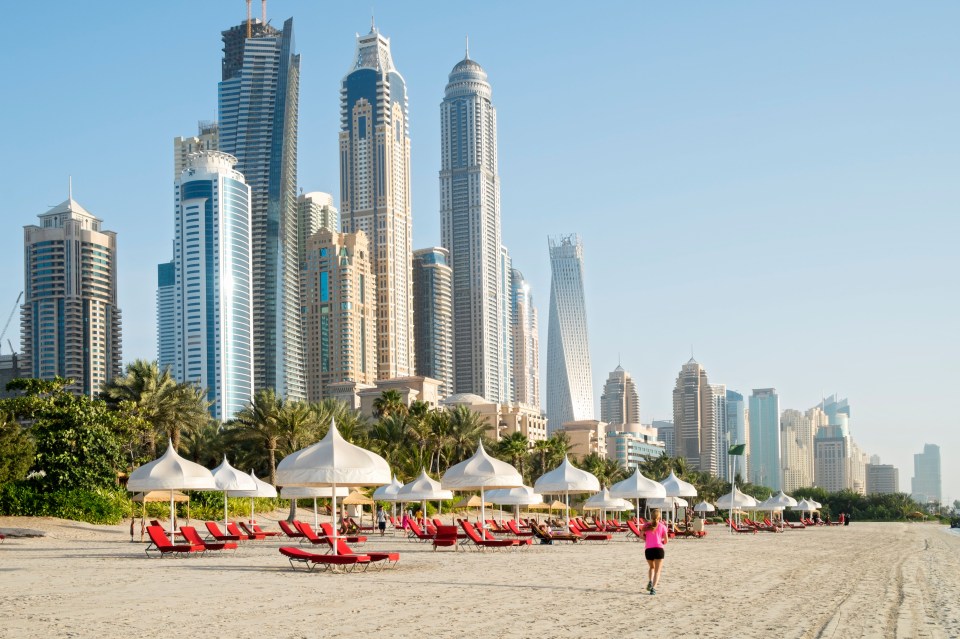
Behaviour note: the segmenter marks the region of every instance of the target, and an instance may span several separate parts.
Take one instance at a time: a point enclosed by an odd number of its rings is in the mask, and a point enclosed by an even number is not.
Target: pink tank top
[[[656,527],[650,530],[645,530],[645,548],[664,548],[664,544],[667,537],[667,527],[661,520]]]

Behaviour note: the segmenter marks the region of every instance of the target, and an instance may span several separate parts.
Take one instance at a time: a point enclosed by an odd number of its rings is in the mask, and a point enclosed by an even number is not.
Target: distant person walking
[[[380,534],[382,538],[385,534],[387,519],[386,513],[382,506],[377,506],[376,519]]]
[[[665,555],[665,545],[668,540],[668,529],[661,519],[661,513],[659,509],[652,509],[651,514],[651,521],[643,526],[643,530],[645,538],[645,557],[648,563],[648,580],[647,589],[650,595],[655,595],[660,578],[662,566]]]

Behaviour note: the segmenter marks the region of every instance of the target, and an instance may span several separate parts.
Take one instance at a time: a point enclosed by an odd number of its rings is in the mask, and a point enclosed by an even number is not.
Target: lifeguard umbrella
[[[565,498],[566,524],[569,532],[569,494],[595,493],[600,491],[599,480],[593,475],[570,464],[569,459],[565,456],[563,462],[556,468],[546,473],[536,480],[534,487],[535,492],[542,494],[563,494]]]
[[[478,443],[477,451],[468,459],[448,469],[441,478],[441,485],[445,490],[462,491],[480,490],[481,504],[481,525],[485,520],[485,490],[493,488],[511,488],[523,486],[523,479],[513,466],[506,462],[490,457],[483,448],[482,443]]]
[[[439,481],[433,479],[427,475],[425,468],[423,468],[418,478],[402,486],[397,492],[397,500],[401,502],[421,502],[425,526],[426,514],[426,501],[440,501],[453,498],[453,493],[448,490],[443,490]]]
[[[507,489],[499,489],[491,490],[486,493],[486,497],[492,502],[501,505],[514,505],[514,518],[519,520],[519,506],[531,506],[543,504],[543,497],[528,486],[520,486]]]
[[[170,526],[169,533],[172,544],[175,537],[174,522],[175,510],[174,499],[176,490],[216,490],[216,484],[210,471],[204,467],[179,456],[173,447],[171,440],[165,453],[157,459],[141,466],[131,472],[127,485],[128,492],[148,492],[156,490],[169,491],[170,501]]]
[[[332,418],[330,428],[325,437],[317,443],[295,452],[283,459],[277,467],[276,478],[277,483],[283,486],[331,487],[336,489],[339,486],[378,486],[390,483],[392,478],[389,466],[383,458],[376,454],[347,442],[340,434]],[[333,526],[333,553],[337,554],[337,526]],[[332,512],[336,514],[337,496],[335,490],[332,499]]]
[[[643,476],[637,468],[633,475],[624,480],[613,485],[610,489],[610,496],[627,499],[634,499],[636,504],[636,515],[639,516],[639,499],[658,499],[666,496],[666,490],[663,484]]]
[[[331,498],[334,493],[334,489],[330,487],[301,487],[285,486],[281,488],[280,496],[285,499],[313,498],[313,509],[315,522],[314,527],[315,530],[319,528],[317,504],[317,498]],[[335,488],[337,497],[345,497],[349,495],[350,491],[347,486]]]
[[[250,522],[254,524],[254,498],[273,498],[277,497],[277,491],[274,486],[257,478],[253,470],[248,476],[253,480],[255,487],[250,490],[242,490],[228,491],[228,494],[233,497],[246,497],[250,499]]]
[[[216,467],[212,472],[217,489],[224,492],[224,527],[228,526],[228,493],[240,490],[256,490],[256,483],[251,476],[238,470],[230,465],[225,454],[223,460],[220,466]]]

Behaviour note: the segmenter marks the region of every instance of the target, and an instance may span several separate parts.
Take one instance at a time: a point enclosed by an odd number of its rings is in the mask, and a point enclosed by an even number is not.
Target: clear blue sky
[[[764,2],[620,3],[488,2],[375,3],[377,25],[390,38],[395,62],[407,81],[411,112],[415,248],[438,244],[439,105],[449,70],[462,57],[464,35],[470,34],[471,55],[487,69],[498,113],[503,236],[518,266],[532,282],[541,315],[541,365],[546,364],[549,269],[546,235],[575,232],[584,238],[591,346],[596,392],[619,359],[639,382],[644,420],[671,417],[671,386],[692,348],[713,381],[748,394],[752,388],[775,386],[783,408],[806,409],[833,391],[851,399],[853,436],[866,451],[900,467],[900,489],[909,492],[913,455],[928,441],[942,446],[945,497],[960,498],[960,468],[949,463],[960,449],[960,416],[950,407],[959,387],[960,235],[960,77],[960,4],[945,2],[768,3]],[[6,6],[3,110],[5,126],[0,164],[6,229],[0,241],[7,271],[0,288],[2,320],[22,287],[22,226],[67,197],[67,175],[73,175],[75,198],[119,234],[120,298],[124,319],[124,359],[155,357],[155,264],[169,257],[172,237],[172,137],[192,134],[199,119],[215,119],[222,30],[244,19],[243,0],[160,2],[22,2]],[[370,4],[270,0],[268,14],[276,25],[292,14],[302,63],[298,183],[306,190],[337,191],[338,85],[354,53],[354,33],[369,30]]]

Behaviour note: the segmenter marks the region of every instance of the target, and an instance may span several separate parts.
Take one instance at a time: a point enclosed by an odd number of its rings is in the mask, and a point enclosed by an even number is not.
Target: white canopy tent
[[[251,490],[244,490],[228,491],[229,496],[236,497],[246,497],[250,499],[250,523],[254,524],[254,498],[273,498],[277,497],[277,491],[274,486],[257,478],[254,472],[251,470],[250,476],[255,484],[255,488]]]
[[[635,499],[636,507],[635,513],[638,517],[640,512],[639,505],[639,499],[661,499],[666,497],[666,489],[662,484],[646,477],[641,474],[639,469],[636,469],[633,475],[624,480],[613,485],[610,489],[610,496],[627,499]]]
[[[481,441],[472,457],[448,469],[441,478],[441,485],[445,490],[462,491],[479,490],[481,501],[481,525],[485,520],[485,490],[492,488],[513,488],[523,486],[523,479],[514,467],[508,463],[491,457],[485,452]]]
[[[486,492],[486,499],[492,503],[503,505],[514,505],[514,518],[519,520],[519,507],[524,505],[529,506],[544,503],[543,496],[535,492],[533,488],[526,486],[520,486],[507,489],[497,489]]]
[[[714,506],[708,502],[702,501],[697,504],[693,507],[694,512],[701,514],[706,513],[713,512],[716,510]]]
[[[697,497],[697,491],[693,485],[678,478],[672,470],[669,475],[659,482],[664,486],[667,497]],[[681,507],[686,507],[688,503],[684,502],[682,506],[676,504],[671,511],[671,520],[675,519],[676,508]]]
[[[401,486],[396,493],[396,501],[403,502],[421,502],[424,516],[424,524],[426,519],[426,501],[440,501],[453,498],[453,494],[450,490],[442,490],[440,482],[429,477],[424,468],[418,478],[408,483]]]
[[[228,507],[228,499],[229,493],[237,491],[256,490],[256,483],[251,475],[246,474],[231,466],[228,461],[226,455],[224,455],[223,462],[217,467],[212,472],[217,489],[223,491],[224,495],[224,529],[229,524]]]
[[[334,489],[332,500],[332,513],[336,513],[337,497],[335,489],[340,486],[379,486],[391,483],[392,475],[388,464],[381,456],[347,442],[338,431],[332,418],[328,434],[320,441],[285,457],[277,467],[276,480],[282,486],[330,487]],[[338,527],[333,525],[333,553],[337,553],[336,539]]]
[[[175,537],[174,522],[175,515],[174,494],[176,490],[218,490],[212,472],[202,466],[180,457],[174,449],[170,440],[166,452],[159,458],[137,468],[131,473],[127,483],[127,491],[132,492],[149,492],[155,490],[165,490],[170,492],[170,525],[169,534],[172,543]]]
[[[609,489],[604,488],[599,492],[587,499],[583,505],[583,510],[601,510],[601,520],[605,519],[605,515],[607,511],[620,512],[633,509],[633,505],[625,499],[621,498],[612,497]]]
[[[556,468],[546,473],[536,480],[534,490],[540,494],[563,494],[565,498],[565,516],[568,532],[569,530],[569,494],[595,493],[600,491],[599,480],[589,472],[577,468],[570,463],[566,455],[563,462]]]

